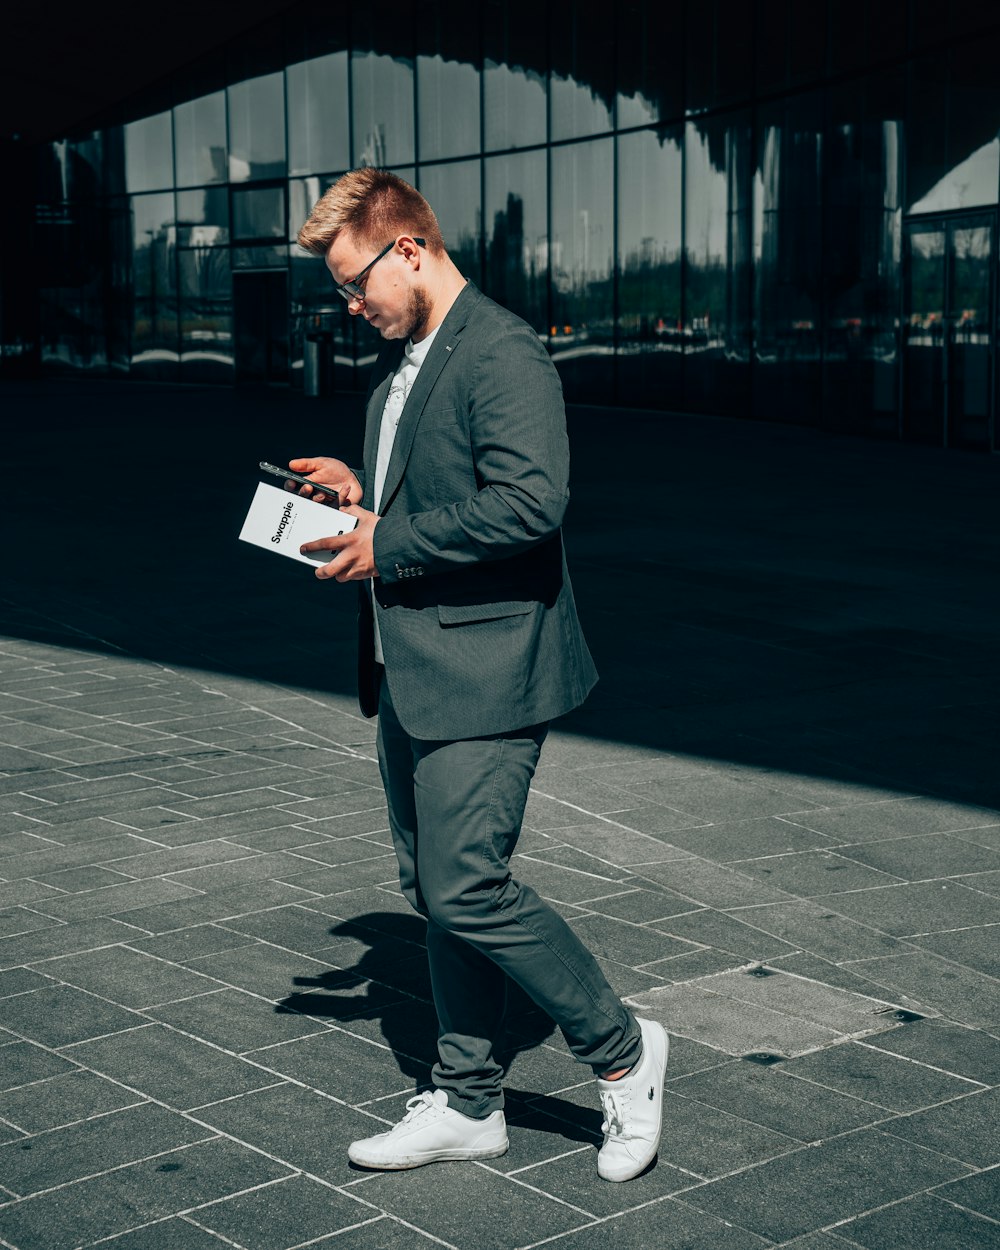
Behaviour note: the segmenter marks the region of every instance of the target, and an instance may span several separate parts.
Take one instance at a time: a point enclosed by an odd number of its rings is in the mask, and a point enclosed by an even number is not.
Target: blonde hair
[[[441,254],[445,249],[437,218],[427,201],[415,188],[388,170],[363,167],[345,174],[325,192],[298,233],[298,241],[303,249],[324,257],[338,234],[346,230],[359,241],[377,249],[401,234],[423,238],[429,252]]]

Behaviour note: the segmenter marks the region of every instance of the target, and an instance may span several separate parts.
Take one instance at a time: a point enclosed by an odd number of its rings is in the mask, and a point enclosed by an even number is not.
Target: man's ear
[[[419,269],[421,259],[419,247],[412,236],[402,235],[397,240],[397,245],[408,261],[414,268]]]

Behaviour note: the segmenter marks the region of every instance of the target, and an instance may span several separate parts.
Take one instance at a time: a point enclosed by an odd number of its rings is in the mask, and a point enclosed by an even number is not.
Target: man
[[[359,672],[361,710],[379,716],[378,751],[403,894],[427,920],[427,950],[440,1035],[432,1089],[410,1100],[405,1118],[390,1131],[351,1144],[348,1157],[359,1166],[406,1169],[439,1160],[493,1158],[508,1150],[500,1066],[493,1051],[503,1026],[506,978],[511,977],[557,1022],[575,1056],[594,1070],[606,1116],[597,1170],[606,1180],[628,1181],[651,1163],[659,1140],[667,1039],[658,1023],[636,1020],[613,992],[596,961],[561,917],[509,872],[530,784],[549,721],[581,704],[597,677],[580,629],[563,553],[560,527],[567,500],[568,444],[559,376],[532,329],[467,283],[446,252],[433,210],[418,192],[390,172],[364,168],[345,175],[318,202],[298,236],[301,246],[324,257],[342,297],[385,339],[369,389],[363,472],[327,456],[292,460],[289,466],[335,492],[358,523],[351,533],[303,545],[302,551],[333,551],[318,578],[362,582]],[[322,490],[300,489],[322,501]]]

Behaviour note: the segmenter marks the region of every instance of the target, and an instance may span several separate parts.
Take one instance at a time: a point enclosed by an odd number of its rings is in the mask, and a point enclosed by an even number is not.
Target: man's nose
[[[362,310],[365,303],[365,297],[362,295],[352,297],[348,303],[348,308],[351,315],[356,317]]]

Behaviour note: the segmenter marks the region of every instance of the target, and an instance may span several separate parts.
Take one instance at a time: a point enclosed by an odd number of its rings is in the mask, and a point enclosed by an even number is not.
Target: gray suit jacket
[[[460,739],[505,732],[547,721],[581,704],[598,677],[581,632],[563,551],[560,527],[568,498],[568,445],[563,397],[557,373],[534,330],[468,284],[447,314],[411,389],[399,422],[374,535],[374,555],[379,577],[373,582],[388,685],[399,721],[411,736],[423,739]],[[378,356],[367,402],[363,507],[374,510],[373,481],[382,410],[404,343],[389,342]],[[359,686],[362,711],[369,716],[377,711],[370,598],[366,581],[360,603]]]

